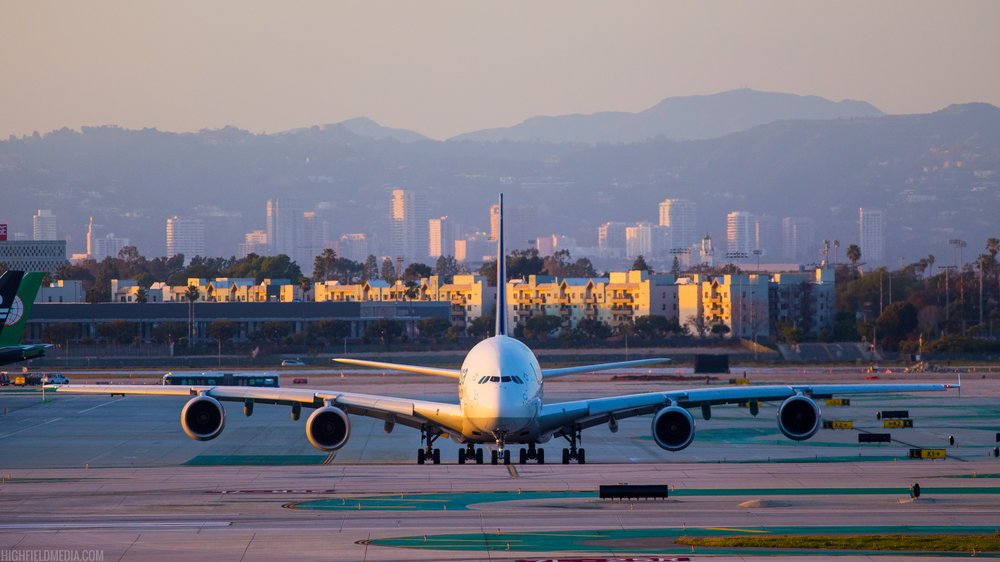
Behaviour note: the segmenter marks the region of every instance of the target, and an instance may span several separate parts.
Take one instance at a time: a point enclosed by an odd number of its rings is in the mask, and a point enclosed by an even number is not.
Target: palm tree
[[[143,328],[143,320],[144,316],[143,311],[143,305],[148,302],[148,292],[145,287],[139,286],[136,293],[136,301],[139,305],[140,318],[139,319],[139,345],[141,346],[144,333]]]
[[[856,268],[857,264],[860,260],[862,256],[861,250],[859,246],[855,244],[848,245],[846,252],[846,256],[851,262],[852,268]]]
[[[308,301],[308,294],[311,289],[311,282],[310,278],[306,277],[301,277],[299,283],[303,294],[302,301]]]
[[[194,319],[193,306],[194,302],[200,298],[200,291],[198,287],[193,285],[189,285],[185,293],[185,297],[189,302],[189,335],[188,346],[191,347],[194,339],[194,330],[193,325]]]

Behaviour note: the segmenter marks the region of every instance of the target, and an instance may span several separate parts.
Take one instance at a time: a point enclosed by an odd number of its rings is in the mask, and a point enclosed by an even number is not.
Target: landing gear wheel
[[[496,465],[498,464],[498,452],[495,450],[491,450],[491,464]]]
[[[503,451],[503,464],[508,465],[510,464],[511,456],[509,448],[508,450]]]
[[[563,448],[562,451],[562,464],[566,464],[568,465],[570,461],[570,452],[568,448]]]
[[[580,448],[577,452],[577,460],[578,464],[582,464],[581,465],[586,463],[585,450],[586,449]]]
[[[458,463],[461,464],[465,464],[466,462],[466,450],[464,449],[459,449],[458,454]]]
[[[545,464],[544,449],[539,448],[537,451],[537,455],[536,460],[537,464]]]
[[[440,464],[440,449],[435,449],[434,448],[432,457],[433,459],[433,464]]]
[[[519,464],[526,464],[527,460],[527,452],[524,448],[520,448],[519,453]]]
[[[477,464],[483,464],[484,462],[484,451],[482,448],[478,448],[477,450],[476,448],[475,459]]]
[[[418,465],[419,464],[425,464],[425,462],[426,458],[424,449],[418,449],[417,458]]]

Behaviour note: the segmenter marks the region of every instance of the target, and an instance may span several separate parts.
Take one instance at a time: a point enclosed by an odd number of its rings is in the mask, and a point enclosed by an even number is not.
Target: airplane
[[[43,357],[45,350],[51,348],[52,344],[35,344],[21,345],[21,339],[32,307],[44,274],[40,272],[25,272],[8,270],[0,276],[0,319],[4,320],[0,324],[0,366]]]
[[[603,424],[616,433],[620,419],[652,413],[651,432],[656,445],[667,451],[680,451],[694,442],[695,420],[689,409],[700,408],[703,419],[710,420],[713,405],[749,403],[751,414],[757,415],[760,401],[782,401],[777,413],[777,427],[787,438],[798,441],[813,437],[821,426],[821,411],[815,400],[843,394],[942,391],[958,385],[938,384],[862,384],[741,386],[671,390],[551,403],[543,401],[544,382],[567,375],[666,362],[657,358],[542,370],[531,348],[508,334],[503,215],[503,197],[500,193],[495,335],[479,342],[467,354],[459,370],[341,358],[333,360],[345,364],[434,375],[458,380],[458,403],[432,401],[330,390],[209,386],[70,385],[50,387],[57,392],[122,395],[190,396],[180,415],[181,427],[190,438],[204,442],[218,437],[226,425],[223,401],[242,402],[245,416],[252,415],[255,403],[291,405],[291,419],[299,420],[303,407],[315,409],[305,422],[306,439],[317,449],[331,453],[345,446],[350,438],[352,414],[382,420],[387,434],[398,424],[420,430],[422,447],[417,451],[417,463],[441,463],[440,450],[433,445],[443,435],[464,446],[458,450],[458,462],[484,464],[484,445],[492,445],[490,464],[511,463],[510,446],[520,445],[519,462],[545,463],[544,444],[555,438],[564,438],[569,446],[562,449],[562,463],[586,463],[586,451],[580,444],[582,430]]]

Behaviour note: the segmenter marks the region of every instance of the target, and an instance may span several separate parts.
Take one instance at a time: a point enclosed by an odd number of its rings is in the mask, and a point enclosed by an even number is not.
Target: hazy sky
[[[272,132],[366,115],[388,126],[407,128],[438,138],[483,128],[511,125],[534,115],[644,109],[665,97],[710,93],[747,86],[755,89],[865,100],[890,113],[928,112],[956,102],[983,101],[999,105],[1000,1],[892,1],[608,2],[561,1],[255,2],[243,0],[45,2],[0,0],[0,135],[104,124],[182,131],[233,125],[257,132]]]

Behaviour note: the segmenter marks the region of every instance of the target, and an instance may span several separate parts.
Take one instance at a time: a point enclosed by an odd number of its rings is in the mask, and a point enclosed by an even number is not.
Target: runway
[[[848,407],[824,407],[824,419],[853,420],[856,430],[823,430],[806,443],[786,441],[775,427],[775,406],[765,404],[756,418],[738,407],[716,408],[710,421],[699,420],[694,445],[679,453],[662,452],[649,437],[649,417],[621,421],[618,434],[600,426],[584,432],[587,465],[457,465],[457,445],[441,441],[443,465],[414,465],[420,435],[403,427],[384,435],[381,423],[354,417],[351,441],[332,457],[307,445],[301,421],[291,422],[287,408],[261,405],[249,419],[229,404],[226,431],[215,441],[200,443],[184,437],[177,420],[184,400],[60,395],[43,404],[40,394],[0,392],[0,499],[0,551],[44,549],[100,550],[105,560],[195,559],[250,560],[509,560],[553,557],[692,556],[691,548],[671,546],[671,537],[695,533],[804,532],[822,527],[832,532],[882,528],[887,532],[990,533],[1000,519],[1000,460],[991,455],[1000,418],[998,380],[965,378],[962,396],[946,394],[854,398]],[[325,382],[352,390],[446,399],[455,387],[422,377],[392,379],[350,376]],[[642,391],[674,383],[588,380],[546,385],[551,400]],[[672,496],[665,501],[615,502],[597,499],[599,484],[669,484]],[[874,414],[882,409],[908,409],[915,427],[887,430]],[[948,460],[910,460],[907,453],[912,446],[945,448]],[[697,549],[692,555],[712,555],[715,561],[763,554],[759,551]],[[892,444],[858,445],[858,430],[892,432]],[[909,486],[917,481],[924,491],[919,501],[909,500]],[[800,559],[804,554],[768,552],[772,556]],[[551,459],[563,444],[549,442]]]

